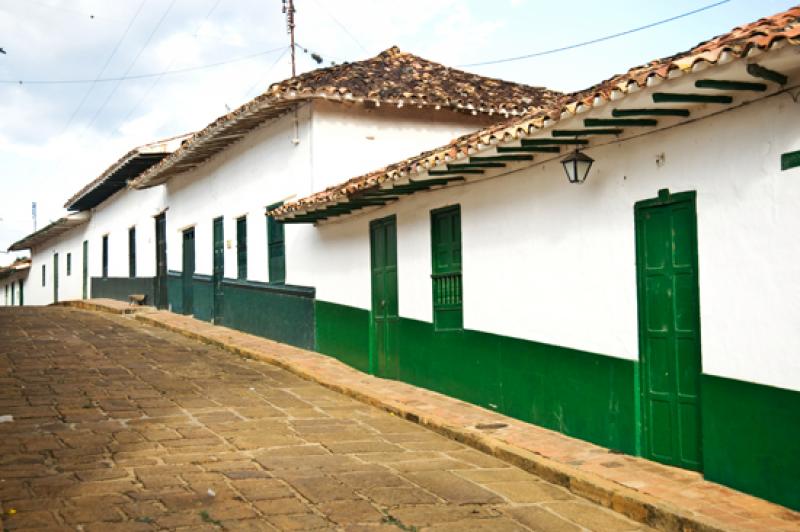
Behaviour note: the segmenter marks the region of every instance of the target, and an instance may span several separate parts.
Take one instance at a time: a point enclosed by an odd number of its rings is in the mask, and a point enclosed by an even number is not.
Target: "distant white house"
[[[10,264],[4,267],[0,267],[0,306],[21,306],[25,304],[24,285],[30,269],[30,260],[27,258],[20,258],[15,260]]]

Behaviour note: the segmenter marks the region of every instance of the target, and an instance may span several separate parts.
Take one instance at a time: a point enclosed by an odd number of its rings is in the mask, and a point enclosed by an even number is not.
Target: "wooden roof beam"
[[[748,82],[724,80],[700,79],[695,82],[695,87],[700,88],[720,90],[745,91],[763,92],[767,90],[767,85],[763,83]]]
[[[686,117],[690,116],[690,112],[688,109],[676,108],[634,108],[630,109],[612,109],[612,117],[654,116],[663,116]]]
[[[654,103],[706,103],[729,104],[733,102],[733,97],[726,95],[712,95],[704,94],[682,93],[675,93],[655,92],[652,97]]]
[[[501,146],[497,147],[497,152],[500,154],[529,153],[560,153],[560,146],[523,146],[525,145],[517,147],[509,147]]]
[[[748,74],[755,77],[776,83],[780,85],[785,85],[788,81],[788,77],[785,75],[775,71],[754,63],[752,63],[747,65],[746,69]]]

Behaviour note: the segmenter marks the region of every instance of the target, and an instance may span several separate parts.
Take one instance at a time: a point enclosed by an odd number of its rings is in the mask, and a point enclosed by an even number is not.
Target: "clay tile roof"
[[[222,116],[192,136],[181,148],[147,171],[135,181],[135,186],[142,188],[163,183],[171,177],[192,169],[222,151],[267,120],[279,116],[301,101],[317,99],[364,102],[397,106],[410,105],[437,109],[442,108],[472,114],[498,114],[504,117],[529,113],[549,106],[564,95],[557,91],[485,77],[444,66],[392,47],[369,59],[314,70],[272,85],[262,94],[228,114]]]
[[[550,104],[532,109],[522,116],[512,118],[458,138],[445,145],[352,179],[271,211],[270,214],[280,218],[324,204],[345,199],[352,193],[377,188],[383,183],[453,160],[460,155],[467,155],[494,144],[529,135],[560,120],[565,112],[567,117],[610,101],[614,92],[621,96],[647,85],[649,78],[666,79],[678,73],[691,72],[700,62],[712,65],[736,58],[743,58],[752,53],[768,51],[783,44],[800,45],[800,5],[785,11],[736,28],[727,33],[701,43],[689,50],[632,68],[623,74],[615,76],[584,90],[552,99]]]
[[[177,149],[183,141],[187,139],[190,135],[181,135],[138,146],[124,155],[97,177],[72,196],[63,206],[69,210],[82,211],[97,206],[119,190],[125,187],[128,181],[133,179]]]
[[[0,268],[0,279],[4,279],[11,276],[16,273],[20,272],[24,275],[27,275],[27,270],[29,270],[31,265],[31,259],[28,257],[24,258],[19,258],[15,259],[15,261],[8,265]]]
[[[540,88],[482,76],[451,68],[402,51],[396,45],[367,60],[315,70],[269,86],[267,93],[274,96],[294,94],[310,96],[336,94],[383,103],[397,103],[402,102],[412,105],[435,106],[486,113],[523,114],[549,104],[562,93]]]
[[[51,239],[57,237],[73,228],[88,222],[91,216],[88,212],[78,212],[69,214],[28,235],[22,239],[12,244],[8,249],[10,251],[20,251],[33,248],[41,245]]]

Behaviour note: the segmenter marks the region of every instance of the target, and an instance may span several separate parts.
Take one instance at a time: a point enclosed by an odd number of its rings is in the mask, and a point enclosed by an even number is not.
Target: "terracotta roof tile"
[[[492,144],[526,136],[562,118],[562,114],[573,115],[612,100],[614,91],[625,94],[647,85],[649,78],[667,79],[674,71],[691,72],[698,63],[718,64],[730,58],[744,58],[754,50],[765,51],[783,43],[800,45],[800,5],[788,10],[733,29],[729,32],[699,44],[690,50],[638,66],[584,90],[550,100],[551,104],[527,112],[524,116],[511,118],[482,130],[462,136],[445,145],[387,166],[273,210],[271,214],[281,217],[327,203],[344,200],[349,194],[379,187],[382,183],[400,178],[454,159],[460,154],[467,155]]]
[[[265,121],[283,114],[299,101],[318,99],[364,102],[397,106],[409,105],[477,114],[521,115],[543,109],[564,96],[561,92],[485,77],[444,66],[392,47],[372,58],[315,70],[271,85],[267,91],[228,114],[222,116],[192,136],[181,148],[146,172],[134,184],[139,187],[152,186],[197,166],[229,146]]]

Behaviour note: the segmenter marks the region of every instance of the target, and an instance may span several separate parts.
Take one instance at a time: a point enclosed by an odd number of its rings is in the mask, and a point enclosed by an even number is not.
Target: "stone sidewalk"
[[[148,308],[133,308],[113,300],[73,301],[76,306],[114,312],[135,312],[135,318],[223,348],[246,357],[257,358],[284,368],[300,376],[415,422],[520,467],[591,501],[614,510],[642,523],[665,530],[800,530],[800,513],[703,479],[700,474],[663,465],[636,457],[611,453],[608,449],[510,418],[458,400],[400,382],[381,379],[361,373],[332,358],[180,315]],[[495,424],[503,424],[502,428],[482,428]]]
[[[304,379],[274,365],[242,357],[164,329],[144,325],[126,317],[55,307],[0,308],[0,416],[14,416],[0,423],[0,529],[61,531],[196,530],[485,531],[502,532],[540,530],[569,532],[587,530],[644,531],[648,528],[506,463],[405,420]]]

